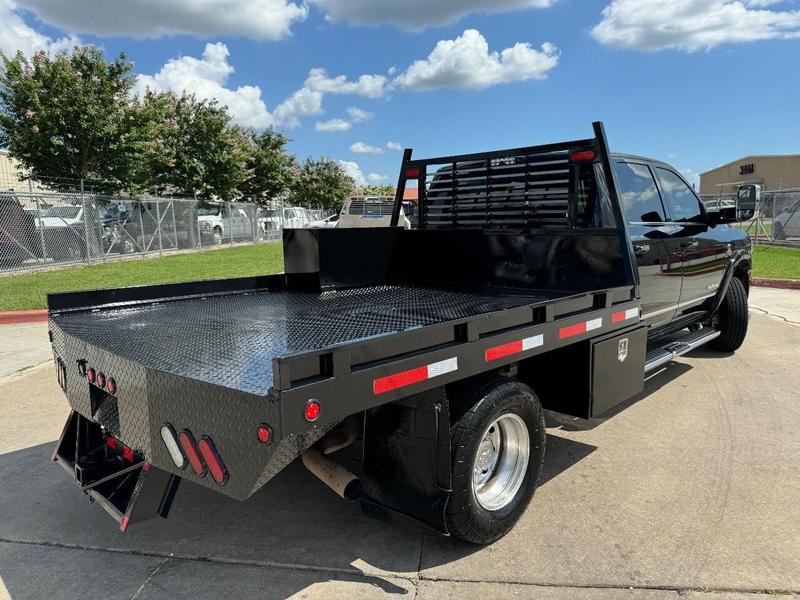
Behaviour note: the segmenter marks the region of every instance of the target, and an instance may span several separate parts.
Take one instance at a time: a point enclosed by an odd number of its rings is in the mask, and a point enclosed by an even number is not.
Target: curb
[[[48,313],[46,309],[42,309],[40,310],[4,311],[0,313],[0,325],[4,325],[28,323],[40,322],[47,321],[48,317]]]
[[[779,279],[757,278],[751,278],[751,284],[755,286],[772,288],[785,289],[800,290],[800,280],[787,280]]]

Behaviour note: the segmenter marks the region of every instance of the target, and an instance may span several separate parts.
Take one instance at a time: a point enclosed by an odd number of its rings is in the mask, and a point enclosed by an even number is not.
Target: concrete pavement
[[[42,322],[10,325],[0,325],[0,377],[19,371],[52,359],[52,352],[47,333],[47,322]]]
[[[800,592],[800,381],[800,328],[755,312],[745,346],[729,357],[703,349],[677,361],[648,380],[645,392],[610,419],[586,421],[549,414],[547,452],[541,486],[524,518],[510,535],[489,547],[479,548],[367,518],[356,505],[343,503],[296,463],[244,504],[188,484],[180,490],[170,519],[143,523],[120,535],[109,516],[88,501],[48,458],[68,412],[50,362],[0,380],[0,598],[236,598],[371,598],[375,597],[454,598],[632,599],[661,600],[684,598],[709,600],[784,597]]]

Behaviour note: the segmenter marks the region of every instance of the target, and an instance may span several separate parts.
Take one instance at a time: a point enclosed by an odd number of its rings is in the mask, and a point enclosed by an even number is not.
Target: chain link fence
[[[762,190],[760,201],[757,206],[756,214],[752,220],[734,225],[747,232],[756,244],[761,243],[796,247],[800,248],[800,189],[785,189],[781,190]],[[703,201],[708,209],[713,210],[723,207],[735,207],[737,200],[736,191],[732,193],[722,193],[715,195],[706,195],[702,196]]]
[[[131,256],[195,250],[224,245],[253,244],[280,239],[284,228],[319,227],[330,212],[305,207],[287,206],[280,202],[268,205],[245,202],[207,202],[190,199],[154,197],[126,198],[88,194],[33,191],[0,191],[0,272],[33,270],[61,264],[102,262]]]

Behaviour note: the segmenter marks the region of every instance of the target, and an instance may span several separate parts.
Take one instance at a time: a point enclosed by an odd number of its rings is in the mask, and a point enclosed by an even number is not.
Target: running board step
[[[645,374],[666,364],[672,360],[689,352],[715,339],[721,335],[720,331],[708,327],[704,327],[696,331],[688,334],[684,337],[666,344],[647,353],[645,365]]]

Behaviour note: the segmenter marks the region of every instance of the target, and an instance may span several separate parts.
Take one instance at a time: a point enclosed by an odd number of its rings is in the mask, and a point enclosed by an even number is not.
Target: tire
[[[474,544],[488,544],[502,537],[512,529],[529,504],[537,486],[542,467],[545,447],[545,424],[541,405],[533,390],[521,382],[499,377],[493,377],[474,384],[474,380],[455,388],[456,404],[467,408],[451,425],[452,492],[446,511],[446,521],[449,532],[455,537]],[[519,454],[505,448],[508,439],[527,450],[527,464],[522,467]],[[503,451],[496,453],[490,449],[499,444]],[[493,440],[486,444],[485,439],[487,435]]]
[[[223,233],[221,228],[218,226],[213,229],[213,245],[221,245],[223,242]]]
[[[729,283],[726,295],[718,312],[712,320],[712,326],[721,331],[721,335],[711,342],[711,347],[719,351],[732,352],[736,351],[743,343],[746,335],[749,321],[748,298],[743,283],[734,276]]]

